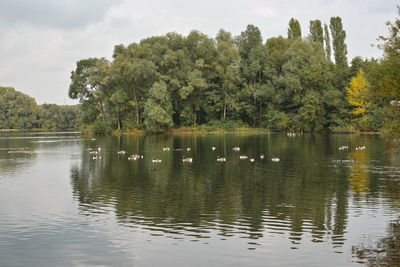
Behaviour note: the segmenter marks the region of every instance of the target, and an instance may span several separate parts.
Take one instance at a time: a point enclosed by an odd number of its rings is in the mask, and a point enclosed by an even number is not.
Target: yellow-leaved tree
[[[355,108],[350,112],[359,119],[368,112],[366,111],[371,104],[369,97],[369,89],[370,87],[368,82],[363,71],[360,69],[355,77],[352,78],[349,84],[346,88],[347,96],[346,98],[349,104]]]

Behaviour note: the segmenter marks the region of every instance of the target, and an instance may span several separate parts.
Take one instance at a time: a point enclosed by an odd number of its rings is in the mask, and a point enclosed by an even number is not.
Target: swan
[[[275,157],[274,156],[271,160],[274,162],[278,162],[281,160],[279,158]]]
[[[241,155],[240,154],[239,159],[246,159],[249,157],[245,155]]]
[[[218,157],[217,160],[219,162],[225,162],[226,160],[226,158],[224,157]]]

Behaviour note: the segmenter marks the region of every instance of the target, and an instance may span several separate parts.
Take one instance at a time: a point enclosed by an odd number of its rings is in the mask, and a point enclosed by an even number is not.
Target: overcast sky
[[[0,86],[10,86],[35,98],[39,104],[45,103],[68,104],[76,103],[67,97],[70,80],[70,74],[78,60],[90,57],[111,57],[114,45],[137,42],[144,38],[173,31],[186,35],[194,28],[213,37],[221,27],[237,36],[249,23],[259,27],[265,39],[280,35],[286,36],[288,22],[291,17],[297,18],[301,23],[303,35],[308,35],[309,20],[318,19],[328,24],[331,16],[341,16],[347,36],[348,53],[349,61],[353,56],[372,57],[380,57],[382,52],[370,44],[377,44],[376,38],[380,35],[387,35],[386,21],[392,21],[397,17],[396,6],[400,4],[400,0],[223,0],[156,0],[150,1],[123,0],[0,0]]]

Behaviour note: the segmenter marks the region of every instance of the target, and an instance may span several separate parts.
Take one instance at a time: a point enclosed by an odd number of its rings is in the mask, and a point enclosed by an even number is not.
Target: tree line
[[[112,61],[102,58],[90,58],[77,61],[76,69],[72,72],[69,96],[73,99],[78,99],[82,105],[82,122],[87,125],[102,125],[107,128],[117,129],[141,128],[153,131],[159,131],[178,126],[192,126],[222,122],[233,122],[254,127],[265,127],[270,129],[298,131],[314,131],[348,125],[349,121],[348,109],[344,89],[351,77],[360,68],[359,64],[353,64],[349,67],[347,61],[346,35],[340,17],[334,17],[330,19],[329,29],[318,20],[310,21],[310,35],[302,37],[300,23],[292,18],[289,23],[287,38],[280,36],[263,41],[260,29],[251,24],[238,36],[234,36],[230,33],[221,29],[214,39],[198,31],[192,31],[186,36],[174,33],[151,37],[129,45],[115,45]],[[336,63],[331,60],[331,50]]]
[[[0,87],[0,129],[32,129],[55,130],[63,130],[78,129],[80,122],[79,118],[80,110],[77,105],[73,106],[50,104],[37,105],[34,98],[17,91],[13,88],[9,87]]]

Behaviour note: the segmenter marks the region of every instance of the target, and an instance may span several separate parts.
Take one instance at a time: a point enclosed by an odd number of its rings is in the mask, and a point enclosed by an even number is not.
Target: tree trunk
[[[123,126],[122,125],[122,119],[121,119],[119,111],[117,109],[117,118],[118,118],[117,122],[118,126],[118,130],[121,130]]]
[[[140,121],[139,106],[138,100],[136,94],[137,93],[133,90],[132,89],[135,103],[136,121],[138,125],[140,125]]]

